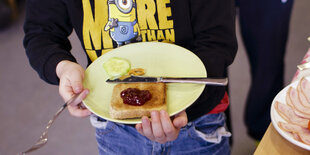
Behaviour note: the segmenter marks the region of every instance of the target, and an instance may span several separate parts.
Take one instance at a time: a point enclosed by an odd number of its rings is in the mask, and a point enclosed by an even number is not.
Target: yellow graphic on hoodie
[[[175,38],[173,20],[171,18],[172,14],[170,6],[170,0],[82,0],[83,8],[83,40],[85,49],[90,59],[93,61],[101,55],[118,46],[132,42],[141,41],[158,41],[175,43]],[[93,11],[91,5],[91,1],[94,1]]]
[[[138,37],[140,29],[137,23],[136,16],[136,5],[135,0],[108,0],[109,20],[106,25],[105,27],[105,31],[111,30],[110,31],[110,35],[111,37],[117,44],[119,46],[130,43],[130,42]],[[137,39],[138,41],[142,39]]]

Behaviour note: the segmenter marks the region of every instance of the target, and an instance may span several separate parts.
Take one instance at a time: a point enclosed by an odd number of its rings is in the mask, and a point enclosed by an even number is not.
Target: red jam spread
[[[127,104],[136,106],[140,106],[146,103],[146,102],[152,98],[152,97],[151,93],[147,90],[140,90],[136,88],[128,88],[124,90],[123,90],[120,95],[123,100],[124,103]]]

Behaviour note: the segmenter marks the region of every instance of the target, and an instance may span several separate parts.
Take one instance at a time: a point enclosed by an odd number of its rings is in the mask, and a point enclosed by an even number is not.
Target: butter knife
[[[209,85],[222,86],[226,86],[228,83],[228,78],[207,78],[189,77],[181,77],[183,78],[175,77],[154,77],[136,76],[130,76],[130,77],[123,79],[119,79],[119,78],[111,80],[111,79],[106,80],[107,83],[137,83],[142,82],[146,83],[155,82],[174,83],[185,83],[202,84]]]

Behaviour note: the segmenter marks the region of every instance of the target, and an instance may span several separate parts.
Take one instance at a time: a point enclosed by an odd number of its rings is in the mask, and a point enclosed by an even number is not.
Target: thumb
[[[71,73],[73,74],[72,75],[70,80],[71,86],[73,90],[73,91],[75,94],[80,93],[83,89],[83,73],[79,72],[80,71],[76,71]]]
[[[185,111],[183,111],[175,115],[175,117],[173,121],[174,126],[177,128],[181,128],[185,126],[188,122],[187,115]]]
[[[85,99],[88,94],[89,94],[89,90],[87,89],[84,90],[80,92],[82,93],[78,94],[75,94],[77,95],[72,97],[66,102],[69,103],[70,101],[70,105],[76,106],[77,105],[81,103],[82,103],[83,99]]]

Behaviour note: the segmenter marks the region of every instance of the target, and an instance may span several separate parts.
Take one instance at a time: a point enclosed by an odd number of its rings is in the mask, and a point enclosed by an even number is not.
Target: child
[[[38,73],[42,79],[51,84],[59,84],[59,93],[66,102],[74,94],[82,92],[85,98],[89,92],[84,89],[82,83],[84,75],[84,70],[70,53],[71,46],[68,37],[74,28],[88,57],[89,64],[101,55],[114,48],[137,41],[156,41],[173,43],[188,49],[195,53],[203,62],[208,72],[208,77],[223,77],[227,68],[233,61],[237,49],[234,18],[234,2],[229,0],[118,0],[28,0],[26,19],[24,27],[25,33],[24,45],[31,65]],[[218,106],[225,93],[225,87],[207,86],[201,95],[192,106],[171,118],[166,111],[151,111],[151,118],[143,117],[142,122],[134,127],[130,125],[114,123],[92,115],[91,119],[92,125],[96,127],[96,136],[100,154],[197,154],[230,154],[228,139],[230,133],[225,130],[224,125],[225,121],[223,112],[225,108]],[[68,107],[71,114],[78,117],[86,117],[90,115],[90,111],[76,104]]]

